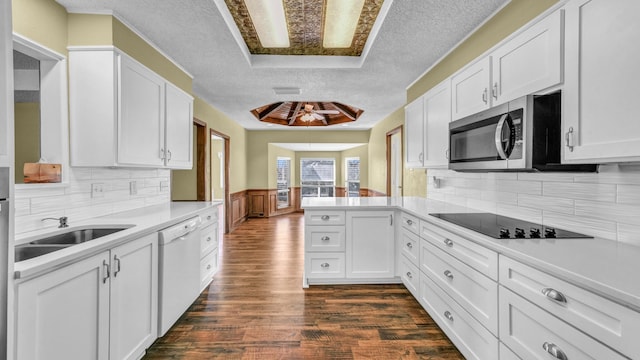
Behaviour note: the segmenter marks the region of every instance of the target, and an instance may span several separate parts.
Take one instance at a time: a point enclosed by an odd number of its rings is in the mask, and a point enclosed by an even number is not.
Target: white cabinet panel
[[[346,247],[346,277],[351,278],[392,278],[395,274],[394,252],[395,234],[393,223],[394,211],[348,211],[346,229],[347,238]]]
[[[565,6],[565,82],[563,98],[563,129],[566,140],[563,157],[564,162],[595,163],[633,161],[640,161],[640,123],[637,119],[637,98],[640,93],[640,73],[637,69],[640,59],[640,47],[632,45],[637,43],[640,35],[640,24],[637,20],[637,16],[640,12],[640,3],[636,0],[572,0]]]
[[[83,360],[88,359],[107,360],[109,355],[109,252],[107,251],[17,285],[16,358],[22,360],[43,359],[41,360],[56,359]]]
[[[408,290],[412,293],[415,298],[419,298],[419,292],[420,274],[417,266],[415,265],[404,256],[401,256],[400,265],[400,275],[403,283]]]
[[[449,134],[449,124],[451,120],[451,95],[450,80],[448,79],[436,86],[424,95],[425,100],[424,104],[425,108],[425,150],[423,162],[424,167],[429,168],[443,168],[448,166]]]
[[[166,110],[165,114],[166,128],[166,165],[175,169],[191,169],[193,161],[192,156],[193,140],[193,125],[192,127],[193,119],[193,98],[188,94],[174,86],[167,83],[165,88],[166,100]]]
[[[555,358],[594,360],[604,359],[611,360],[623,359],[625,358],[597,341],[534,305],[507,289],[501,286],[499,290],[500,328],[500,340],[503,342],[519,356],[524,359],[536,359],[545,360]]]
[[[405,106],[405,126],[404,131],[405,141],[406,167],[422,167],[424,158],[425,147],[424,146],[425,129],[424,112],[424,97],[422,96]]]
[[[416,217],[407,213],[403,212],[400,214],[401,220],[402,228],[406,229],[417,235],[419,235],[419,219]]]
[[[414,266],[419,266],[419,258],[420,238],[413,233],[403,229],[400,235],[401,236],[400,243],[401,254],[407,258]]]
[[[322,279],[345,278],[345,253],[336,252],[334,253],[309,253],[305,254],[305,276],[309,279]]]
[[[451,82],[452,119],[456,120],[489,108],[491,106],[489,89],[491,81],[491,59],[487,57],[473,64],[452,77]]]
[[[328,210],[326,211],[305,211],[305,225],[345,225],[345,211],[334,211]]]
[[[563,11],[557,11],[535,24],[501,46],[490,55],[492,63],[492,87],[491,92],[493,99],[492,105],[498,105],[516,98],[559,84],[562,80],[561,74],[562,42],[562,25]]]
[[[337,251],[345,251],[345,226],[307,226],[305,230],[305,251],[318,251],[322,252]]]

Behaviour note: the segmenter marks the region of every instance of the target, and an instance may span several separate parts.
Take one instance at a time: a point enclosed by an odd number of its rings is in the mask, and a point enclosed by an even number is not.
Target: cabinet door
[[[558,10],[537,23],[503,45],[491,54],[492,67],[492,78],[493,82],[491,90],[493,106],[498,105],[517,98],[561,83],[562,25],[562,11]]]
[[[111,251],[112,273],[110,302],[111,306],[110,329],[110,359],[116,360],[140,358],[146,348],[152,344],[157,335],[158,263],[157,233],[155,233],[115,248]]]
[[[185,92],[170,84],[166,84],[165,92],[166,110],[165,114],[166,128],[166,166],[170,168],[179,169],[191,169],[193,157],[193,137],[192,133],[193,129],[193,118],[192,114],[193,98]]]
[[[405,107],[405,140],[406,166],[409,167],[423,167],[424,151],[424,98],[420,97]]]
[[[394,251],[395,244],[394,219],[394,211],[348,211],[346,230],[347,235],[346,246],[346,278],[391,278],[395,276]]]
[[[452,77],[451,84],[452,108],[452,118],[455,120],[478,112],[487,109],[491,106],[489,90],[491,75],[491,68],[490,57],[486,57],[470,66],[459,73]]]
[[[640,93],[640,72],[636,69],[640,63],[640,47],[631,44],[636,44],[640,35],[640,24],[637,20],[637,16],[640,12],[640,2],[636,0],[573,0],[566,5],[565,70],[563,129],[565,136],[563,160],[568,163],[575,162],[596,163],[640,160],[640,123],[637,119],[637,98]]]
[[[56,359],[85,360],[90,359],[107,360],[109,352],[109,280],[108,276],[109,252],[99,254],[17,285],[16,358],[23,360],[42,359]]]
[[[451,94],[450,81],[449,79],[435,87],[425,94],[425,130],[426,134],[425,143],[425,153],[423,163],[426,168],[448,167],[448,161],[447,157],[449,146],[449,124],[451,120]]]
[[[164,163],[163,157],[164,145],[164,80],[148,69],[124,55],[120,55],[119,113],[118,124],[118,163],[122,165],[163,167]]]

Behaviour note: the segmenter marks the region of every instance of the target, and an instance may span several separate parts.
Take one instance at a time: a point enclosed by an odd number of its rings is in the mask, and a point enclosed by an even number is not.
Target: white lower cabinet
[[[500,340],[503,342],[519,356],[524,359],[537,359],[544,360],[553,359],[608,360],[626,359],[626,358],[549,313],[509,290],[501,286],[499,290],[500,328]]]
[[[400,260],[400,275],[403,283],[408,290],[412,293],[414,297],[419,298],[419,290],[420,274],[417,266],[412,263],[406,256],[402,256]]]
[[[89,360],[126,359],[138,359],[156,338],[157,328],[157,234],[154,233],[35,278],[17,284],[16,358],[20,360],[41,359]]]
[[[502,360],[521,360],[521,358],[519,357],[511,350],[502,343],[500,343],[499,346],[499,359]]]
[[[469,313],[444,291],[428,276],[421,272],[420,279],[420,295],[418,300],[436,322],[457,347],[460,352],[468,359],[484,360],[491,359],[498,359],[498,339],[475,319]]]
[[[200,216],[202,220],[201,226],[200,253],[200,290],[203,291],[211,282],[218,269],[219,249],[220,234],[219,229],[217,208],[213,207]]]
[[[346,215],[346,278],[393,278],[395,274],[395,251],[394,211],[348,211]]]

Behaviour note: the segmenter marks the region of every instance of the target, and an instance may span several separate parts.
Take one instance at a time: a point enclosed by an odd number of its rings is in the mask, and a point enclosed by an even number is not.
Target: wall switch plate
[[[130,181],[130,195],[136,195],[138,193],[137,186],[137,181]]]
[[[169,187],[169,181],[164,180],[166,181],[160,181],[160,192],[163,192],[168,191]]]
[[[102,183],[92,183],[91,186],[91,197],[94,198],[99,198],[104,197],[104,184]]]

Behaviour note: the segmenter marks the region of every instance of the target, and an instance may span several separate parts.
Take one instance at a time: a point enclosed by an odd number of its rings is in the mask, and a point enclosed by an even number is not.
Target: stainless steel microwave
[[[458,171],[596,171],[596,165],[561,164],[561,91],[552,94],[536,96],[529,95],[450,123],[449,130],[449,168]]]

